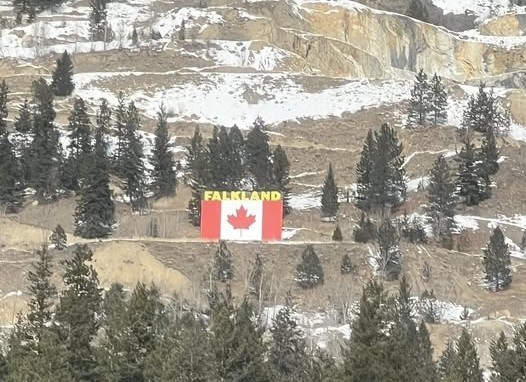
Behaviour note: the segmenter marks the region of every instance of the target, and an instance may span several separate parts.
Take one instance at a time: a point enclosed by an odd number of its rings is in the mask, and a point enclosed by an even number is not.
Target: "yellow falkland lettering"
[[[254,191],[253,191],[251,195],[250,200],[254,201],[258,201],[260,200],[260,196],[258,192]]]
[[[275,201],[281,200],[281,193],[278,191],[273,191],[271,192],[271,196],[270,200]]]
[[[244,201],[278,201],[282,199],[281,192],[277,191],[204,191],[203,196],[203,200],[208,201],[219,201],[223,200]]]
[[[268,201],[270,200],[271,192],[269,191],[262,191],[261,194],[261,200],[264,201]]]
[[[204,194],[204,199],[205,201],[209,201],[212,197],[213,192],[211,191],[205,191]]]
[[[211,199],[213,201],[222,201],[220,192],[216,191],[214,191]]]

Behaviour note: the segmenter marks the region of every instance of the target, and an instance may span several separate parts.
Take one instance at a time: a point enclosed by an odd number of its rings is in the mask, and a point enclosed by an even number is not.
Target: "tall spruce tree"
[[[4,213],[14,213],[18,211],[21,206],[23,198],[21,190],[22,182],[24,176],[15,154],[13,146],[9,140],[7,132],[0,134],[0,205]]]
[[[272,186],[272,172],[271,153],[269,145],[269,137],[264,131],[265,125],[262,119],[258,117],[254,123],[253,127],[247,135],[246,144],[246,161],[247,167],[252,176],[252,184],[254,189],[264,190]]]
[[[155,133],[155,144],[152,155],[152,163],[153,167],[152,178],[153,178],[152,189],[156,197],[160,197],[174,195],[177,184],[175,171],[174,169],[175,165],[172,152],[170,150],[170,141],[168,133],[167,116],[165,108],[161,105],[158,115],[157,127]]]
[[[65,50],[61,57],[57,59],[56,63],[56,67],[53,72],[52,75],[51,89],[53,90],[53,94],[57,96],[68,96],[72,93],[74,88],[73,77],[73,64],[70,55]]]
[[[462,124],[463,130],[474,130],[478,132],[486,132],[488,128],[492,129],[496,135],[506,130],[509,124],[509,116],[503,111],[501,106],[494,95],[492,90],[486,93],[485,84],[481,83],[477,94],[470,97],[466,110],[464,111]]]
[[[0,135],[1,135],[7,132],[7,123],[6,119],[8,116],[8,101],[9,89],[4,79],[0,84]]]
[[[53,244],[55,249],[59,250],[63,250],[64,249],[68,246],[67,241],[67,235],[63,228],[59,223],[52,232],[50,236],[49,241]]]
[[[399,246],[399,242],[400,238],[397,229],[389,218],[384,219],[378,230],[377,241],[377,255],[376,257],[378,266],[377,270],[381,276],[388,280],[393,280],[397,279],[401,271],[401,254]]]
[[[268,361],[273,371],[276,375],[275,379],[279,381],[299,381],[303,380],[307,358],[306,349],[306,343],[301,329],[293,317],[296,313],[293,303],[292,295],[288,291],[284,305],[278,312],[273,320],[273,324],[271,330],[272,339],[269,350]]]
[[[457,192],[463,199],[467,206],[477,205],[482,201],[489,197],[489,178],[484,176],[481,172],[481,167],[476,155],[475,148],[468,136],[464,142],[465,146],[462,150],[459,156],[460,163],[458,169],[456,182]]]
[[[431,218],[433,231],[434,235],[441,240],[447,240],[451,235],[452,230],[454,226],[454,210],[456,205],[455,186],[450,177],[450,169],[444,156],[440,155],[435,161],[430,176],[430,180],[428,188],[427,204],[424,208],[426,212]]]
[[[233,189],[243,187],[243,182],[246,178],[245,161],[246,153],[244,137],[240,129],[235,125],[228,131],[228,151],[224,152],[227,154],[226,161],[229,167],[229,176],[227,182]]]
[[[516,373],[516,368],[514,365],[513,352],[509,345],[506,337],[502,331],[497,340],[492,341],[489,348],[492,361],[492,368],[491,366],[492,376],[491,381],[498,382],[507,382],[520,381],[521,376]]]
[[[23,183],[26,184],[29,182],[30,170],[30,153],[29,134],[32,130],[31,108],[28,100],[26,98],[23,103],[19,107],[19,114],[15,119],[14,127],[17,132],[21,134],[21,136],[15,149],[20,161],[21,171],[21,178]]]
[[[14,124],[16,131],[22,134],[26,134],[30,132],[32,127],[31,122],[31,110],[29,101],[26,98],[23,103],[19,107],[19,115],[15,118],[15,122]]]
[[[414,85],[411,91],[411,97],[409,106],[408,125],[409,126],[425,125],[428,117],[428,114],[432,109],[430,97],[430,86],[427,75],[421,68],[416,75]]]
[[[36,190],[36,195],[39,200],[48,200],[56,197],[59,189],[59,165],[62,161],[59,139],[59,134],[54,124],[55,114],[53,103],[53,94],[50,88],[44,79],[40,78],[39,80],[33,82],[33,102],[35,106],[33,113],[33,139],[30,145],[29,152],[29,160],[30,186]]]
[[[107,29],[108,27],[106,19],[107,19],[107,13],[106,6],[107,0],[90,0],[91,11],[89,19],[90,23],[91,41],[106,41],[109,36],[107,35],[108,31]]]
[[[431,81],[429,91],[429,100],[432,123],[435,127],[439,123],[447,121],[447,107],[448,103],[447,98],[447,94],[444,85],[440,76],[435,73]]]
[[[208,153],[201,134],[199,128],[196,128],[190,144],[187,148],[187,152],[186,159],[188,171],[187,172],[187,182],[192,190],[192,197],[188,204],[189,216],[189,220],[194,226],[198,226],[200,223],[200,202],[202,193],[208,185],[209,174],[208,161]]]
[[[207,145],[209,154],[209,159],[208,163],[209,169],[209,179],[211,187],[218,190],[227,190],[232,189],[233,178],[230,166],[231,159],[229,159],[232,155],[231,145],[229,135],[226,127],[222,126],[221,127],[215,126],[213,130],[212,135]]]
[[[233,274],[232,253],[228,248],[225,241],[220,241],[219,246],[216,252],[214,257],[214,261],[212,270],[213,274],[213,279],[219,281],[225,281],[233,279]]]
[[[99,286],[98,274],[90,263],[94,255],[87,245],[77,245],[74,251],[72,259],[62,261],[65,270],[63,276],[65,288],[61,295],[59,304],[57,308],[56,318],[60,325],[60,329],[65,339],[69,355],[68,363],[74,377],[80,381],[88,381],[97,379],[95,352],[93,343],[99,327],[99,317],[101,313],[102,290]]]
[[[503,233],[498,225],[490,236],[490,240],[484,252],[483,258],[483,262],[487,281],[495,291],[497,291],[508,288],[512,281],[511,268],[511,261],[510,252]]]
[[[302,253],[301,261],[297,264],[294,279],[299,286],[305,289],[313,288],[324,283],[324,272],[319,258],[312,245],[308,244]]]
[[[273,166],[273,174],[275,186],[281,192],[283,203],[283,209],[284,215],[288,214],[291,210],[290,203],[290,189],[289,184],[290,180],[289,171],[290,167],[290,163],[286,154],[285,150],[279,145],[274,149],[272,158],[273,158],[272,164]]]
[[[264,285],[264,263],[262,258],[258,252],[256,256],[253,268],[250,274],[249,283],[249,289],[250,293],[256,296],[257,300],[261,300]]]
[[[376,156],[376,142],[373,131],[369,130],[363,146],[360,159],[357,165],[357,191],[356,195],[358,202],[358,206],[362,208],[367,208],[371,197],[371,177],[373,169],[375,154]]]
[[[446,376],[446,380],[473,382],[483,382],[484,380],[482,371],[480,367],[479,358],[471,336],[464,327],[456,344],[452,363],[449,372]]]
[[[116,139],[116,146],[112,158],[112,169],[115,175],[122,177],[123,175],[123,164],[124,152],[126,144],[126,125],[128,117],[127,108],[123,93],[120,91],[117,98],[118,102],[115,112],[115,125],[114,127]]]
[[[496,143],[496,139],[494,130],[489,126],[483,136],[480,152],[480,157],[479,159],[482,163],[481,167],[481,171],[488,176],[496,174],[499,168],[498,160],[499,158],[499,152]]]
[[[332,164],[329,164],[328,171],[322,188],[321,205],[321,217],[331,218],[335,217],[338,209],[338,189],[335,182],[334,175],[332,168]]]

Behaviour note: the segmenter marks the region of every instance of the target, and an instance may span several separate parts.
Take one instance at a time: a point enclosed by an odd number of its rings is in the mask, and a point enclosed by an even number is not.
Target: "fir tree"
[[[265,127],[264,123],[261,118],[258,117],[254,123],[253,127],[247,135],[246,144],[246,161],[248,169],[252,176],[252,183],[254,189],[264,190],[272,186],[272,171],[271,154],[268,135],[263,131]]]
[[[228,182],[233,188],[239,188],[243,187],[243,183],[246,178],[245,163],[246,152],[244,136],[240,129],[235,125],[228,131],[228,138],[229,152],[226,152],[227,156],[226,161],[228,163],[230,176]]]
[[[221,293],[214,304],[211,304],[211,317],[209,327],[212,334],[211,343],[211,348],[213,352],[216,373],[219,380],[227,380],[232,363],[232,359],[234,356],[234,342],[236,339],[232,336],[234,329],[235,323],[234,319],[235,315],[235,309],[233,305],[230,287],[228,283],[225,294]]]
[[[50,88],[47,84],[44,79],[41,78],[33,83],[33,102],[35,106],[33,114],[33,139],[29,148],[29,160],[30,186],[36,190],[36,195],[39,200],[46,200],[53,199],[58,194],[59,184],[59,165],[61,162],[59,135],[53,122],[56,114],[53,105],[53,95]]]
[[[60,250],[67,248],[67,235],[64,230],[62,226],[58,224],[53,231],[49,239],[52,244],[54,245],[55,249]]]
[[[106,41],[108,36],[107,35],[107,13],[106,6],[107,0],[90,0],[91,11],[89,19],[90,23],[91,39],[93,41]]]
[[[458,170],[456,184],[458,195],[463,198],[467,206],[477,205],[489,196],[489,178],[485,178],[481,175],[480,164],[477,160],[474,145],[470,142],[469,137],[465,141],[465,146],[459,156],[461,161]]]
[[[7,123],[6,119],[8,116],[8,101],[9,89],[4,79],[0,84],[0,135],[7,133]]]
[[[441,155],[435,160],[430,176],[430,182],[428,188],[428,201],[425,207],[426,213],[430,216],[434,233],[437,238],[442,239],[450,237],[454,224],[454,211],[456,203],[455,192],[455,186],[451,180],[449,167],[445,158]]]
[[[426,382],[433,382],[438,380],[436,365],[433,359],[433,349],[430,338],[429,332],[425,323],[422,319],[418,331],[418,357],[417,362],[419,366],[417,373],[417,377],[419,381]]]
[[[456,353],[454,341],[448,340],[444,349],[439,359],[437,366],[437,373],[441,381],[447,381],[447,378],[452,378],[453,370],[453,363],[456,357]],[[453,381],[455,379],[450,379]]]
[[[447,121],[447,107],[448,103],[447,98],[447,94],[444,86],[440,77],[435,73],[431,81],[429,91],[429,98],[431,117],[434,126],[441,122]]]
[[[116,175],[122,177],[124,172],[123,167],[123,163],[124,153],[126,145],[126,126],[128,118],[127,108],[125,103],[124,94],[120,91],[117,98],[118,102],[117,107],[115,111],[115,124],[114,128],[117,142],[115,150],[113,154],[112,161],[112,168],[115,174]]]
[[[374,224],[366,214],[362,211],[360,219],[358,223],[355,227],[353,231],[353,240],[360,243],[367,243],[376,239],[376,228]]]
[[[186,38],[186,33],[185,20],[183,19],[180,26],[178,34],[178,37],[180,41],[184,41]]]
[[[14,124],[16,131],[22,134],[26,134],[30,132],[32,127],[31,122],[31,111],[29,102],[26,98],[19,108],[19,115],[15,119],[15,124]]]
[[[311,244],[307,246],[303,252],[301,262],[297,265],[294,279],[301,288],[308,289],[313,288],[324,283],[324,272],[319,258]]]
[[[156,197],[160,197],[174,195],[177,184],[175,171],[174,169],[175,165],[172,152],[170,150],[170,141],[168,133],[167,116],[164,106],[161,105],[160,111],[158,113],[158,121],[155,133],[155,144],[152,155],[152,161],[153,169],[152,176],[153,180],[152,189]]]
[[[7,132],[0,134],[0,204],[4,213],[16,213],[21,206],[23,197],[21,191],[21,180],[24,178],[22,170],[16,158],[13,146],[9,141]]]
[[[204,191],[208,184],[209,173],[208,162],[208,153],[204,144],[202,136],[198,128],[196,128],[189,147],[187,149],[186,161],[188,165],[187,180],[192,191],[192,198],[189,202],[188,208],[189,212],[189,220],[194,226],[198,226],[200,223],[200,209],[201,193]]]
[[[70,56],[66,50],[59,59],[57,59],[56,63],[56,67],[52,75],[51,89],[53,90],[53,94],[57,96],[66,96],[71,95],[74,88],[73,77],[73,64],[71,60]]]
[[[96,238],[105,237],[111,234],[115,220],[114,216],[115,208],[112,199],[112,193],[109,187],[110,180],[109,175],[109,164],[106,152],[106,144],[104,140],[102,127],[96,130],[94,149],[89,161],[90,166],[86,176],[83,180],[81,189],[79,190],[77,204],[75,211],[75,234],[81,237],[88,238]]]
[[[484,380],[481,368],[480,369],[479,358],[475,346],[470,335],[464,327],[456,344],[453,360],[449,374],[446,374],[446,381],[449,376],[450,380],[458,380],[468,382],[481,382]]]
[[[122,176],[124,180],[124,189],[127,196],[134,211],[142,211],[146,206],[145,190],[146,186],[144,177],[145,169],[143,161],[144,156],[142,143],[138,132],[140,124],[138,112],[133,102],[130,102],[127,112],[125,131],[125,138],[121,161],[122,169]]]
[[[342,275],[345,274],[349,274],[353,272],[354,270],[354,266],[353,266],[351,258],[348,253],[347,253],[342,256],[342,258],[340,268],[340,272]]]
[[[138,47],[139,43],[139,40],[137,30],[134,24],[131,36],[132,44]]]
[[[497,134],[505,130],[509,124],[509,118],[502,109],[492,91],[486,92],[484,83],[481,83],[477,95],[471,96],[463,116],[462,126],[464,130],[474,130],[480,132],[485,132],[489,129],[491,129]]]
[[[288,292],[286,297],[285,304],[278,312],[273,320],[273,324],[271,330],[272,339],[269,350],[268,361],[272,369],[277,375],[278,380],[300,381],[303,380],[307,358],[306,350],[306,343],[301,329],[293,318],[296,313],[294,308],[291,294]]]
[[[225,241],[220,241],[219,246],[216,252],[214,257],[213,272],[213,280],[224,281],[231,280],[233,277],[233,271],[232,256],[231,252],[228,248]]]
[[[480,161],[482,162],[481,171],[488,176],[496,174],[499,168],[498,160],[499,158],[499,152],[496,143],[495,135],[492,127],[488,127],[483,137],[480,152]]]
[[[321,213],[322,217],[327,218],[335,218],[338,208],[338,190],[334,178],[334,174],[330,163],[328,170],[323,186],[322,190],[321,203]]]
[[[209,185],[215,189],[220,190],[228,190],[238,188],[242,179],[241,160],[239,148],[234,149],[230,136],[225,126],[217,127],[216,125],[213,130],[212,136],[209,140],[208,145],[209,158],[208,159],[210,181]]]
[[[342,233],[340,228],[339,225],[337,225],[333,232],[332,236],[332,240],[341,242],[343,239]]]
[[[262,293],[264,277],[264,265],[263,260],[259,253],[257,253],[256,256],[253,268],[250,275],[249,282],[249,289],[250,293],[256,295],[257,299],[260,300]]]
[[[285,150],[279,145],[273,150],[273,159],[272,163],[273,167],[273,175],[275,184],[277,188],[281,193],[283,202],[283,209],[284,215],[290,213],[291,208],[289,204],[290,202],[290,189],[289,185],[290,179],[289,175],[290,163],[287,157]]]
[[[486,280],[496,292],[497,291],[508,288],[511,284],[512,278],[510,267],[511,267],[511,260],[508,245],[505,241],[505,238],[500,228],[496,227],[490,237],[490,240],[487,247],[484,251],[483,260],[486,276]]]
[[[520,248],[523,252],[526,251],[526,230],[524,232],[523,230],[522,240],[521,238]]]
[[[106,140],[106,136],[109,132],[111,128],[111,122],[112,112],[110,108],[106,99],[102,99],[101,104],[97,112],[96,117],[96,125],[97,129],[95,133],[100,132],[104,145],[105,158],[108,156],[108,147]]]
[[[93,260],[93,254],[87,245],[77,245],[74,251],[72,259],[63,261],[65,271],[63,277],[65,289],[61,296],[57,311],[56,317],[61,326],[61,330],[66,339],[67,348],[69,353],[69,366],[77,380],[84,381],[97,379],[96,366],[97,366],[92,343],[97,333],[99,325],[98,318],[101,313],[101,291],[97,273],[92,265],[87,264]]]
[[[411,91],[411,96],[409,108],[408,122],[408,126],[415,126],[417,125],[424,126],[427,120],[428,114],[432,109],[430,97],[430,86],[427,75],[421,68],[416,76],[414,85]]]
[[[357,165],[357,195],[358,205],[362,208],[368,208],[369,201],[371,197],[371,174],[373,170],[374,160],[376,152],[376,142],[373,131],[369,130],[362,149],[360,160]]]
[[[377,257],[378,271],[386,280],[393,280],[397,279],[399,274],[401,271],[401,255],[399,245],[399,236],[396,228],[389,219],[385,219],[380,226],[378,230],[377,243]]]
[[[491,381],[500,382],[507,382],[520,381],[520,375],[517,375],[516,371],[516,367],[514,367],[514,363],[513,350],[509,346],[507,339],[503,332],[501,332],[497,340],[492,341],[489,348],[492,360],[492,377]]]

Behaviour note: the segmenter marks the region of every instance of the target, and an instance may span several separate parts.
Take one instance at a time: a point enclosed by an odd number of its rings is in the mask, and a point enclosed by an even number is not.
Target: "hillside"
[[[248,276],[257,252],[264,258],[273,296],[265,304],[267,315],[273,315],[289,290],[299,299],[299,322],[313,342],[338,354],[337,343],[350,335],[349,325],[336,312],[356,305],[363,286],[375,273],[370,260],[376,246],[352,241],[352,232],[362,212],[344,196],[356,189],[356,168],[367,132],[385,123],[395,128],[402,144],[409,198],[394,214],[422,217],[432,163],[440,153],[454,164],[463,145],[458,132],[469,97],[477,92],[480,81],[488,84],[511,115],[509,134],[497,137],[500,169],[493,178],[492,197],[475,206],[456,205],[455,220],[459,228],[458,242],[451,251],[434,244],[402,244],[402,271],[409,279],[414,297],[433,289],[440,306],[440,319],[429,327],[436,354],[464,325],[473,333],[484,367],[491,365],[488,347],[500,329],[510,333],[513,324],[526,321],[526,255],[519,247],[526,224],[525,139],[526,7],[500,1],[463,1],[425,0],[430,19],[424,22],[405,15],[409,1],[291,0],[268,1],[192,0],[127,0],[108,2],[107,19],[113,35],[105,42],[91,41],[89,0],[73,0],[53,10],[38,13],[35,21],[17,27],[11,1],[0,0],[0,76],[10,87],[8,123],[12,125],[23,100],[31,98],[31,83],[40,77],[50,81],[57,57],[66,50],[72,54],[75,88],[71,96],[55,98],[56,123],[61,133],[61,143],[67,145],[68,116],[76,96],[85,99],[92,121],[103,97],[115,109],[120,91],[137,106],[141,119],[141,136],[147,156],[151,156],[157,113],[161,104],[166,108],[173,155],[181,164],[177,195],[152,201],[148,214],[133,213],[116,181],[112,184],[116,205],[117,228],[109,238],[92,240],[74,237],[74,196],[42,205],[28,194],[19,213],[0,216],[0,324],[11,329],[19,310],[24,310],[28,294],[26,278],[35,251],[59,223],[65,228],[69,244],[88,243],[95,252],[93,264],[105,289],[117,281],[131,290],[138,281],[158,284],[165,298],[175,293],[198,303],[204,303],[201,289],[218,244],[200,241],[198,228],[189,224],[186,208],[192,192],[184,181],[186,148],[197,126],[207,139],[215,125],[239,127],[245,134],[258,116],[267,123],[271,146],[282,145],[290,161],[291,213],[284,218],[284,241],[277,243],[229,243],[236,267],[232,288],[238,301],[248,292]],[[415,74],[420,69],[443,78],[449,98],[445,125],[411,130],[406,127],[407,111]],[[483,287],[482,252],[492,231],[498,224],[511,248],[513,281],[510,289],[494,293]],[[331,237],[337,223],[320,221],[321,188],[329,162],[333,167],[341,196],[337,222],[343,233],[343,242],[335,243]],[[312,290],[301,290],[294,281],[294,270],[307,243],[315,247],[325,271],[326,284]],[[342,255],[349,254],[356,269],[352,275],[339,274]],[[57,266],[71,254],[71,249],[52,251]],[[151,220],[158,222],[159,237],[148,235]],[[429,279],[421,277],[426,263],[432,268]],[[184,40],[179,37],[182,20],[187,28]],[[388,290],[395,290],[398,282],[385,282]],[[469,320],[460,320],[465,306],[469,312]],[[473,139],[480,147],[481,133]],[[135,29],[139,40],[131,39]]]

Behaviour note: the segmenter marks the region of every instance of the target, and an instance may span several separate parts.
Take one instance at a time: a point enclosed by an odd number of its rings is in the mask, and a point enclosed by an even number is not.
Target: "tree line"
[[[350,320],[351,336],[341,344],[341,357],[335,358],[320,348],[308,346],[304,333],[296,320],[297,314],[293,296],[288,292],[284,304],[273,317],[270,327],[266,326],[251,294],[239,299],[234,299],[228,282],[222,287],[203,288],[207,303],[196,304],[178,297],[164,298],[156,286],[139,283],[129,292],[121,284],[113,284],[107,291],[101,288],[96,270],[92,267],[93,253],[87,245],[76,245],[71,256],[62,262],[61,288],[54,284],[53,256],[45,246],[36,252],[38,259],[28,272],[29,300],[27,312],[19,315],[4,351],[0,352],[0,380],[16,382],[39,380],[53,382],[88,381],[248,381],[318,382],[323,381],[454,381],[483,382],[483,375],[474,341],[464,326],[459,337],[449,340],[438,362],[433,361],[433,349],[426,324],[415,316],[415,304],[408,281],[402,277],[398,292],[389,295],[377,281],[369,281],[364,287],[354,317]],[[514,337],[507,337],[502,333],[490,344],[492,381],[515,382],[526,377],[524,362],[526,343],[526,325],[517,326]],[[262,258],[257,256],[254,267],[263,266]]]

